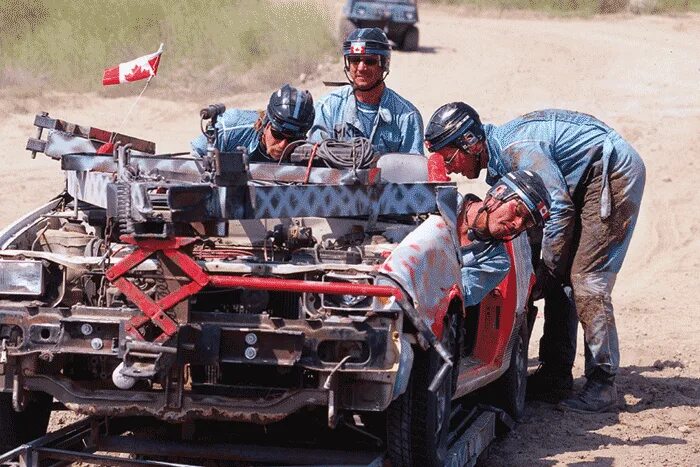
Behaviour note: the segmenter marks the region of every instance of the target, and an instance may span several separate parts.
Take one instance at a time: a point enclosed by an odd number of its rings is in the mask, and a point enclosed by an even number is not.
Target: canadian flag
[[[120,84],[150,78],[156,75],[160,61],[160,58],[163,51],[163,44],[161,44],[159,50],[155,53],[143,56],[127,62],[121,63],[119,65],[105,69],[103,75],[102,84],[106,86]]]
[[[355,54],[365,54],[365,50],[366,44],[365,42],[352,42],[351,45],[350,49],[350,53]]]

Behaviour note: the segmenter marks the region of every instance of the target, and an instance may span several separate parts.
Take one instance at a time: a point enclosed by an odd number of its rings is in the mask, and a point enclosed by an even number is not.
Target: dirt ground
[[[394,52],[388,84],[412,101],[427,119],[441,103],[463,99],[477,108],[486,122],[502,123],[524,112],[546,107],[563,107],[594,114],[618,130],[640,151],[647,165],[647,183],[642,210],[630,251],[613,295],[622,353],[619,378],[620,413],[589,416],[559,413],[547,404],[531,403],[524,421],[506,438],[492,446],[482,465],[700,465],[700,309],[690,295],[699,286],[700,260],[700,216],[698,191],[693,189],[700,177],[697,147],[700,141],[700,16],[659,17],[626,15],[585,19],[554,19],[531,15],[470,14],[456,10],[423,7],[420,15],[421,50],[415,53]],[[41,156],[32,161],[24,148],[26,138],[34,134],[33,115],[42,110],[70,121],[116,130],[135,97],[105,100],[89,95],[65,95],[46,90],[26,92],[0,90],[0,226],[59,192],[63,183],[58,163]],[[207,102],[190,102],[178,95],[177,101],[144,98],[121,131],[156,141],[160,152],[186,150],[188,141],[198,132],[198,108]],[[220,98],[229,107],[262,108],[270,91]],[[326,92],[318,79],[341,79],[341,64],[324,70],[304,84],[318,97]],[[484,181],[463,182],[464,191],[485,192]],[[576,385],[582,385],[583,354],[580,350],[575,367]],[[530,344],[530,356],[536,356],[541,321]],[[99,79],[103,64],[90,64],[95,79]],[[62,414],[53,421],[58,424],[68,416]],[[291,83],[300,84],[298,77],[290,77]],[[136,97],[141,88],[133,85]]]

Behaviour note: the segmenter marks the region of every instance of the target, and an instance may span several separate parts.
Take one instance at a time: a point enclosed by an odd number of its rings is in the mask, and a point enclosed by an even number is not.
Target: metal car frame
[[[382,413],[406,395],[417,353],[430,352],[438,361],[425,389],[433,394],[452,381],[445,393],[454,400],[488,386],[514,367],[517,338],[525,323],[525,306],[532,278],[527,241],[521,236],[506,245],[513,265],[505,280],[476,308],[464,309],[460,274],[461,260],[455,226],[457,203],[455,184],[422,179],[404,180],[425,162],[422,156],[394,155],[406,166],[397,173],[381,169],[355,170],[246,163],[245,154],[228,155],[234,163],[198,159],[185,155],[155,155],[155,145],[139,139],[56,120],[45,114],[37,115],[38,136],[29,140],[27,148],[60,160],[66,176],[66,192],[0,232],[0,272],[7,271],[17,262],[41,269],[42,291],[12,294],[0,290],[0,385],[17,414],[31,407],[33,394],[47,393],[71,410],[88,415],[149,416],[176,423],[202,419],[271,424],[303,410],[323,410],[329,426],[334,427],[348,414]],[[214,303],[196,304],[219,289],[239,298],[234,311],[221,312]],[[257,290],[267,299],[263,312],[250,312],[240,297],[254,297]],[[456,347],[445,344],[445,323],[458,322]],[[78,229],[79,245],[50,241],[46,234],[70,236]],[[117,137],[130,141],[105,156],[99,149]],[[365,238],[357,247],[339,247],[341,235]],[[87,299],[90,288],[100,288],[111,305]],[[329,248],[309,238],[311,231],[337,245]],[[416,224],[393,223],[392,216],[421,218]],[[372,245],[366,241],[372,231],[382,232]],[[395,242],[387,238],[396,231],[403,232]]]

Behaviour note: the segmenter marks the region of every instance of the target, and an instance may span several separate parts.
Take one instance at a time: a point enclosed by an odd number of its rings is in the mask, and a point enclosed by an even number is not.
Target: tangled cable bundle
[[[377,155],[368,139],[363,137],[357,137],[347,141],[340,141],[332,139],[327,139],[315,144],[308,143],[295,147],[293,151],[292,159],[311,160],[322,161],[327,167],[354,170],[372,168],[377,159]]]
[[[371,142],[366,138],[358,137],[346,142],[329,139],[321,141],[318,145],[315,156],[324,161],[329,167],[338,168],[366,169],[371,167],[376,160],[376,154],[372,147]]]

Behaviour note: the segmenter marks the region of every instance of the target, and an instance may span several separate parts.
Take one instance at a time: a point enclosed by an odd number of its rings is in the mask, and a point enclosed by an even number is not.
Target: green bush
[[[235,0],[216,2],[201,0],[80,0],[0,0],[0,79],[11,80],[11,74],[29,74],[56,87],[71,90],[100,90],[103,69],[155,51],[161,42],[166,43],[158,77],[152,84],[168,81],[168,88],[180,85],[188,89],[215,87],[219,91],[235,90],[246,84],[242,76],[256,76],[255,82],[294,80],[300,73],[312,71],[318,62],[334,51],[333,26],[330,13],[319,0],[281,2],[274,0]]]

